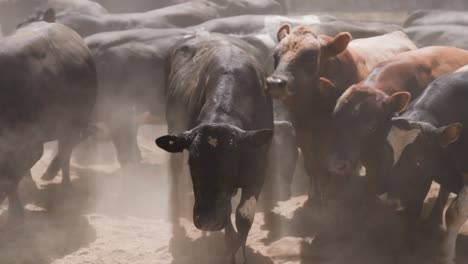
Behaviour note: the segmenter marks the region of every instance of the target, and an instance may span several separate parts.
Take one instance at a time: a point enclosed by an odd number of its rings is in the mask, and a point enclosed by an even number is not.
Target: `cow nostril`
[[[268,77],[267,79],[267,83],[270,88],[281,88],[285,86],[286,85],[286,81],[284,79],[275,77]]]

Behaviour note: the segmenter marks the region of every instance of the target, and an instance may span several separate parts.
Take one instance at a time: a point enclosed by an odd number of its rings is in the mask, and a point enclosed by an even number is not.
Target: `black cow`
[[[11,33],[25,17],[30,16],[29,20],[38,20],[42,18],[46,9],[53,8],[57,13],[68,12],[80,12],[78,13],[98,16],[107,13],[107,10],[97,3],[90,0],[14,0],[2,1],[0,0],[0,23],[7,34]]]
[[[393,151],[393,155],[388,157],[394,165],[388,177],[388,193],[381,197],[386,202],[403,209],[407,216],[409,232],[409,238],[413,237],[415,228],[426,196],[433,180],[437,182],[444,188],[458,195],[448,208],[446,215],[447,232],[442,247],[442,258],[440,263],[449,264],[455,264],[455,245],[458,232],[468,217],[468,164],[466,160],[468,156],[468,131],[462,127],[468,125],[468,111],[466,101],[468,97],[468,72],[460,72],[442,76],[431,84],[418,99],[413,102],[402,116],[393,119],[391,129],[387,137],[387,141]]]
[[[165,71],[165,60],[171,48],[185,36],[194,32],[189,30],[179,29],[137,29],[124,31],[100,33],[87,37],[85,41],[92,53],[97,67],[99,83],[99,90],[95,113],[95,119],[99,122],[104,122],[116,147],[118,160],[122,166],[140,161],[141,155],[137,143],[137,126],[143,123],[164,123],[165,107],[164,85]]]
[[[173,28],[193,26],[215,18],[244,14],[263,13],[262,5],[258,6],[254,4],[249,8],[250,4],[245,6],[235,1],[223,3],[216,3],[204,0],[187,2],[139,13],[121,13],[92,15],[92,14],[76,12],[67,12],[57,13],[56,21],[70,27],[84,37],[101,32],[116,31],[140,28]],[[24,22],[17,25],[20,27],[39,20],[50,21],[56,20],[50,17],[55,17],[54,13],[54,9],[48,9],[43,11],[39,11]]]
[[[283,0],[214,0],[211,2],[215,3],[227,11],[222,14],[224,16],[231,16],[249,13],[264,14],[286,14],[286,6]],[[140,12],[148,10],[156,9],[187,2],[204,1],[202,0],[159,0],[155,1],[141,0],[135,0],[131,1],[125,0],[96,0],[99,2],[112,12],[120,13],[125,12]]]
[[[468,49],[468,38],[466,34],[468,26],[458,25],[425,25],[421,26],[416,26],[405,28],[404,31],[408,36],[418,47],[437,46],[450,46],[464,49]]]
[[[55,9],[49,9],[43,12],[43,16],[33,17],[17,26],[20,27],[39,20],[43,20],[48,22],[53,21],[66,25],[78,32],[83,37],[102,32],[126,30],[140,28],[171,28],[192,26],[220,16],[219,7],[214,3],[207,1],[194,1],[175,5],[140,13],[104,14],[97,16],[75,12],[70,12],[58,13],[55,18]]]
[[[341,21],[332,16],[322,15],[293,16],[261,15],[243,15],[238,16],[213,19],[198,25],[193,26],[193,30],[202,29],[207,31],[228,34],[247,34],[260,33],[269,34],[276,42],[276,34],[279,27],[284,24],[290,24],[291,26],[306,25],[310,27],[319,34],[332,35],[336,35],[342,32],[349,32],[355,38],[366,38],[381,35],[399,30],[402,28],[396,25],[376,23],[365,23]]]
[[[468,26],[468,12],[462,11],[457,11],[435,10],[417,10],[408,16],[404,23],[404,27],[419,26],[426,25],[463,25]]]
[[[227,34],[240,34],[263,33],[269,32],[276,33],[276,29],[281,25],[287,23],[294,25],[304,24],[311,25],[316,25],[323,22],[336,20],[336,18],[329,16],[319,16],[315,15],[299,16],[287,17],[289,16],[269,15],[241,15],[237,16],[225,17],[210,20],[192,27],[195,29],[202,29],[211,32],[215,32]]]
[[[69,173],[70,157],[73,149],[87,133],[90,116],[95,103],[97,88],[97,79],[95,66],[90,51],[77,33],[62,25],[40,22],[18,31],[13,35],[0,40],[0,91],[2,95],[0,101],[2,108],[0,119],[2,126],[0,130],[0,139],[2,147],[0,153],[0,197],[8,196],[10,204],[10,216],[17,217],[22,217],[22,207],[17,195],[17,186],[23,175],[27,174],[36,161],[41,157],[44,142],[55,140],[59,141],[58,152],[42,178],[50,179],[56,176],[57,172],[61,169],[63,177],[62,185],[70,185],[70,177]]]
[[[103,6],[96,2],[91,0],[48,0],[45,5],[42,6],[42,9],[45,10],[49,8],[53,8],[57,12],[77,12],[83,14],[87,14],[97,16],[109,13]]]
[[[193,219],[196,227],[202,230],[215,231],[225,228],[227,241],[227,254],[233,263],[235,254],[241,246],[245,248],[246,239],[254,218],[256,204],[265,178],[267,154],[273,133],[273,114],[271,101],[264,91],[265,74],[255,55],[256,48],[237,38],[207,33],[201,33],[184,41],[175,47],[168,61],[169,68],[166,91],[167,101],[167,109],[166,113],[170,135],[162,136],[156,140],[156,145],[169,152],[175,153],[189,150],[189,164],[195,198],[193,213]],[[241,200],[236,212],[237,235],[231,222],[231,198],[239,188],[243,190]],[[172,188],[178,185],[180,175],[181,160],[172,159]],[[177,190],[172,189],[171,201],[178,201]],[[173,221],[178,221],[177,205],[172,212]]]
[[[418,10],[411,14],[406,20],[404,24],[404,31],[419,47],[434,46],[451,46],[466,49],[468,49],[468,38],[465,36],[468,29],[468,12],[432,10]]]

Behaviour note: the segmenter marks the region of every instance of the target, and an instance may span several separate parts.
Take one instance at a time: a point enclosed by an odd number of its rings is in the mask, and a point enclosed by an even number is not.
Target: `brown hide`
[[[399,53],[416,49],[413,43],[401,32],[396,32],[377,37],[351,41],[349,33],[340,33],[336,37],[318,36],[309,28],[302,26],[297,27],[291,31],[288,26],[283,26],[277,34],[279,43],[274,55],[276,71],[267,79],[267,89],[272,96],[283,101],[288,107],[297,133],[299,146],[304,154],[306,170],[315,186],[316,201],[321,201],[323,194],[328,195],[331,190],[322,191],[335,178],[328,172],[327,164],[333,145],[335,132],[331,122],[331,115],[337,99],[349,86],[364,79],[375,65]]]
[[[337,129],[337,144],[333,153],[333,157],[329,164],[329,170],[341,174],[347,174],[354,170],[360,161],[366,166],[378,166],[378,164],[370,164],[372,159],[365,156],[374,156],[385,139],[386,132],[385,128],[391,118],[396,114],[405,110],[410,100],[418,97],[429,84],[441,75],[455,71],[464,65],[468,64],[468,51],[451,47],[428,47],[417,50],[402,53],[376,66],[365,80],[351,87],[339,98],[333,114],[334,124]]]

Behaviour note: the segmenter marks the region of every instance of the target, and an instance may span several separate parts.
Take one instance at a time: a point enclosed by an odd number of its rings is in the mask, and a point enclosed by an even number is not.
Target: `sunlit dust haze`
[[[328,31],[352,30],[363,36],[370,36],[374,29],[379,32],[401,29],[409,13],[421,9],[432,9],[465,11],[464,16],[468,17],[468,0],[349,0],[60,0],[0,0],[0,53],[3,38],[13,34],[20,23],[42,20],[46,9],[54,8],[57,22],[76,26],[96,60],[99,87],[97,102],[90,123],[91,134],[74,149],[71,162],[72,188],[66,189],[61,187],[62,173],[50,181],[40,179],[57,152],[57,142],[45,142],[43,156],[31,169],[32,179],[24,176],[19,187],[19,195],[25,211],[24,223],[11,224],[8,220],[8,198],[0,204],[0,264],[200,264],[226,264],[223,232],[202,232],[195,227],[193,221],[194,195],[189,170],[187,150],[183,155],[182,181],[178,183],[177,199],[172,196],[170,154],[156,146],[155,139],[168,133],[165,108],[166,58],[177,42],[205,32],[210,27],[218,33],[225,33],[264,45],[259,49],[268,54],[266,70],[270,74],[273,67],[272,55],[277,41],[277,28],[285,21],[294,25],[305,21],[317,29],[327,20]],[[276,133],[270,150],[267,175],[256,211],[254,223],[247,239],[246,253],[249,264],[409,264],[432,263],[442,232],[418,237],[418,255],[410,255],[404,245],[405,223],[401,216],[373,201],[369,202],[371,209],[365,210],[364,169],[349,181],[338,197],[330,199],[323,208],[308,202],[308,194],[314,189],[305,170],[304,158],[299,150],[296,164],[285,169],[291,161],[284,156],[297,150],[295,142]],[[468,224],[464,224],[458,238],[457,264],[468,263]],[[209,2],[210,11],[205,14],[194,7],[182,14],[169,7],[188,2]],[[225,24],[208,24],[216,19],[224,19],[228,14],[266,16],[256,20],[250,16],[234,21],[229,29],[224,29]],[[424,205],[423,216],[427,216],[437,196],[439,185],[433,183]],[[291,121],[284,106],[275,101],[275,121]],[[177,221],[183,232],[176,235],[170,213],[176,203],[182,214]],[[236,208],[240,198],[240,190],[232,200],[232,207]],[[252,19],[252,24],[240,29],[246,19]],[[141,159],[135,158],[135,144],[141,154]],[[236,256],[238,264],[243,259],[241,249]],[[269,7],[271,2],[275,2],[269,11],[263,11],[262,6]],[[122,145],[116,147],[115,140],[120,138]],[[161,14],[149,11],[166,9]],[[151,21],[155,16],[161,16],[159,21]]]

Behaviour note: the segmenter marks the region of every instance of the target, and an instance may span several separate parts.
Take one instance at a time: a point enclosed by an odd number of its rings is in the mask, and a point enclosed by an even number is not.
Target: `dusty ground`
[[[88,153],[98,153],[93,156],[86,154],[74,158],[72,169],[74,190],[64,193],[59,186],[60,177],[49,183],[40,181],[39,177],[45,169],[53,153],[53,144],[48,144],[44,157],[33,169],[34,182],[27,180],[22,182],[21,193],[26,209],[25,224],[16,228],[6,225],[5,203],[0,210],[0,264],[69,264],[88,263],[97,264],[136,263],[177,264],[222,263],[223,237],[220,233],[203,234],[195,229],[190,219],[182,219],[186,232],[186,237],[172,237],[172,228],[167,218],[168,200],[167,155],[156,148],[153,139],[164,131],[164,127],[146,127],[140,130],[139,142],[144,155],[144,165],[133,169],[125,176],[115,163],[111,147],[107,144],[88,144],[95,149]],[[301,187],[305,185],[305,179],[299,176],[295,178],[294,197],[278,204],[271,213],[258,212],[249,237],[247,254],[250,264],[289,263],[352,264],[431,263],[436,253],[436,241],[440,234],[430,235],[426,232],[419,238],[421,246],[416,249],[418,257],[406,256],[402,247],[402,227],[399,217],[377,206],[370,214],[347,204],[343,210],[338,208],[321,211],[302,207],[306,197],[301,194]],[[467,263],[468,231],[465,225],[464,232],[459,238],[458,263]],[[435,185],[428,198],[428,203],[432,201],[438,189]],[[89,162],[98,160],[99,164]]]

